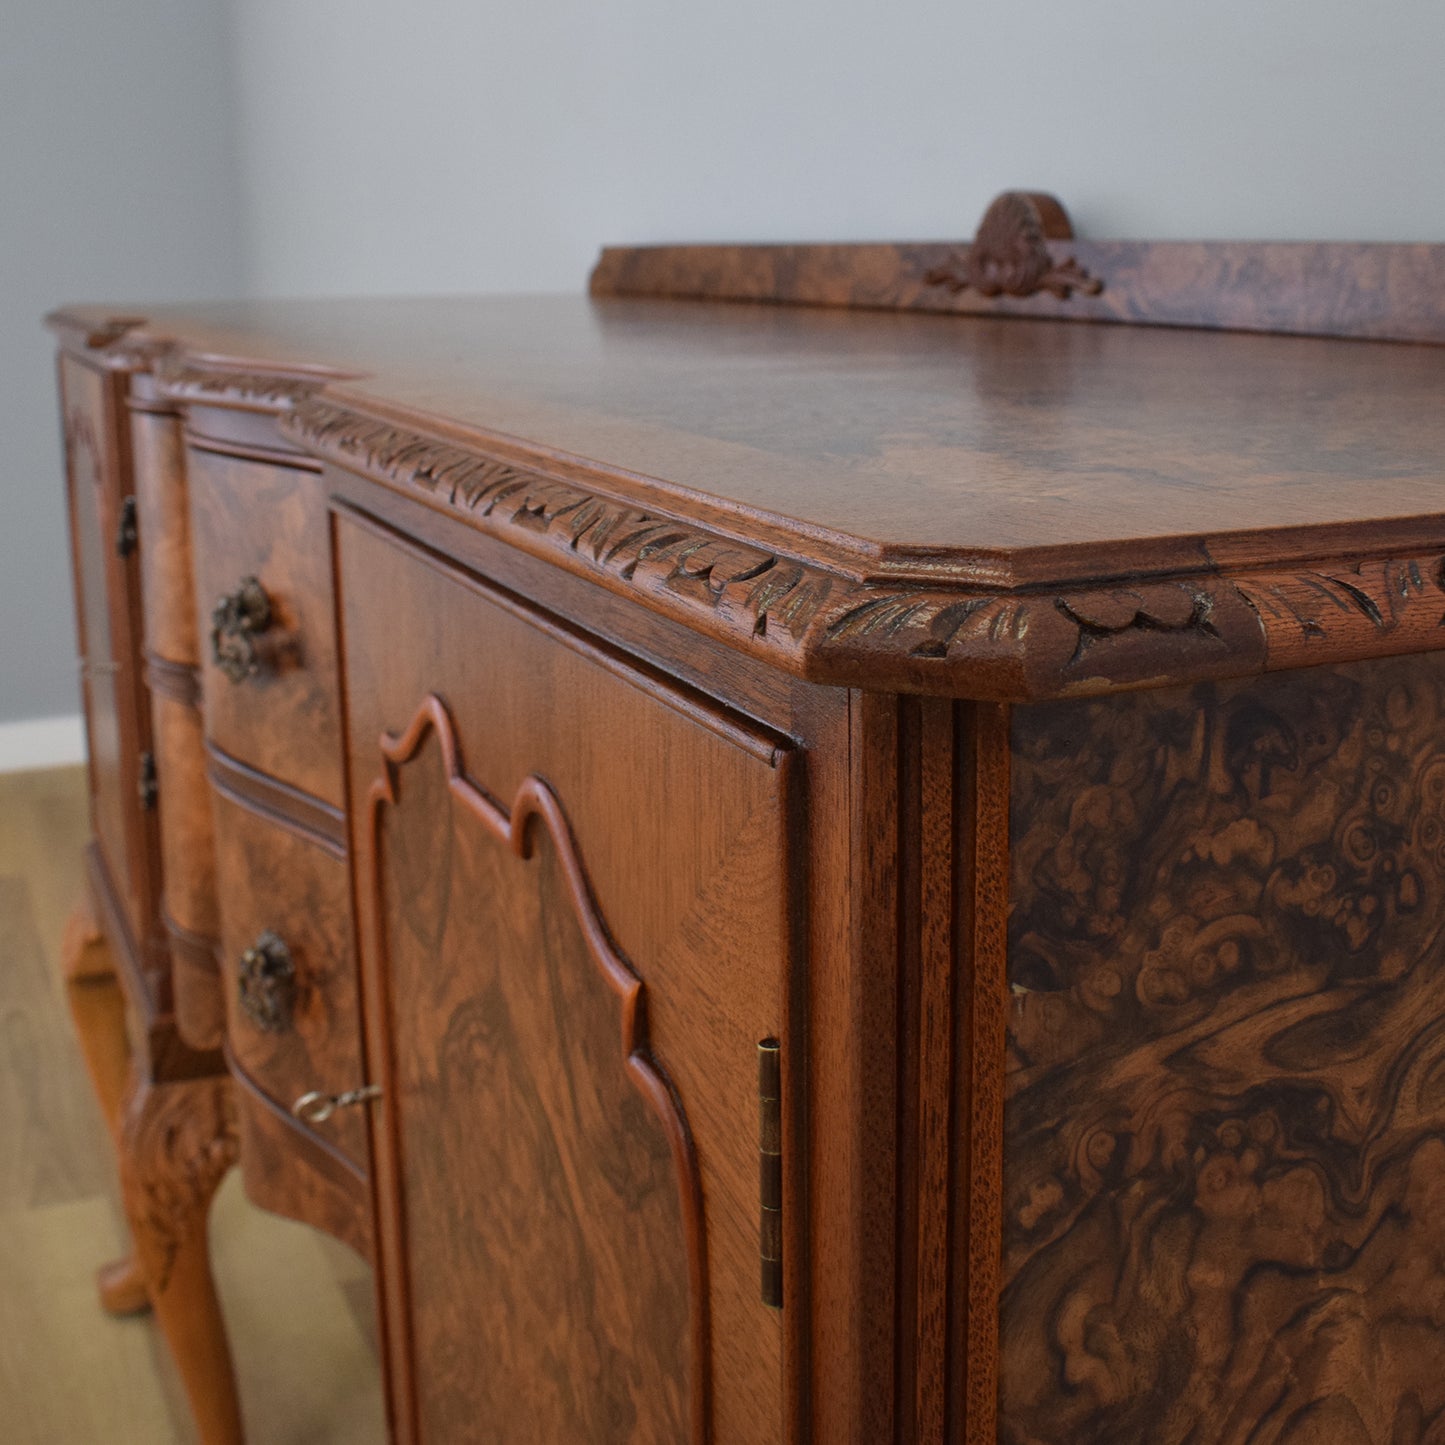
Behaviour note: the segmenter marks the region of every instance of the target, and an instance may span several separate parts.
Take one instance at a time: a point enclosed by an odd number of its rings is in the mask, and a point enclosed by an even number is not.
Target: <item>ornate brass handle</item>
[[[373,1084],[363,1086],[337,1094],[330,1094],[319,1091],[311,1091],[298,1098],[292,1106],[292,1114],[307,1123],[318,1124],[326,1122],[337,1110],[369,1102],[381,1096],[382,1092],[381,1086]]]
[[[240,1007],[252,1024],[261,1032],[282,1033],[291,1027],[296,996],[295,967],[288,948],[282,939],[272,931],[266,930],[259,935],[253,945],[242,953],[238,974],[238,992]]]
[[[242,579],[236,590],[219,598],[212,612],[211,646],[214,663],[234,682],[238,683],[260,671],[261,659],[255,639],[271,625],[274,616],[270,599],[257,577],[249,576]]]

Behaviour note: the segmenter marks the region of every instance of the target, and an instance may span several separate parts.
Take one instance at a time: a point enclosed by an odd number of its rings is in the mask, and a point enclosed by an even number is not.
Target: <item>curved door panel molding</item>
[[[465,777],[446,707],[433,695],[403,735],[385,742],[386,771],[370,794],[378,967],[372,980],[390,1044],[380,1070],[394,1149],[388,1182],[406,1219],[405,1256],[413,1353],[428,1364],[407,1392],[420,1438],[668,1442],[705,1438],[707,1325],[698,1173],[686,1122],[666,1075],[647,1049],[645,987],[612,944],[597,910],[561,803],[543,780],[529,776],[507,811]]]

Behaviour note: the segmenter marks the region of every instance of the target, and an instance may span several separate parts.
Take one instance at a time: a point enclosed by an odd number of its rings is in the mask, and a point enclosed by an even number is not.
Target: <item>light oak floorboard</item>
[[[82,889],[81,850],[87,833],[84,771],[68,768],[0,775],[0,1440],[6,1445],[186,1445],[195,1440],[179,1383],[148,1315],[122,1321],[103,1315],[96,1298],[94,1270],[125,1251],[112,1151],[70,1027],[56,961],[65,920]],[[214,1266],[235,1356],[249,1441],[259,1445],[379,1445],[386,1439],[367,1267],[350,1250],[303,1226],[271,1216],[249,1205],[233,1170],[213,1204],[211,1234]]]

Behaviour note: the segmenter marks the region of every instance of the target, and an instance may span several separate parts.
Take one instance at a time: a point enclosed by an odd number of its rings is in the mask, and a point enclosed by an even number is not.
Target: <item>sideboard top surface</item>
[[[691,627],[818,683],[956,696],[1028,700],[1442,649],[1445,634],[1445,347],[1370,339],[1073,322],[1065,319],[596,294],[592,295],[252,302],[149,307],[142,316],[80,306],[51,317],[66,347],[148,376],[151,391],[180,405],[278,412],[288,443],[457,514],[462,520]]]
[[[191,358],[260,368],[333,367],[356,378],[327,386],[327,394],[474,431],[509,437],[658,484],[658,496],[699,501],[732,517],[740,534],[765,521],[771,541],[793,532],[804,555],[819,545],[866,575],[882,572],[1005,587],[1337,554],[1376,533],[1390,547],[1414,518],[1422,541],[1445,533],[1445,349],[1393,343],[731,303],[546,297],[245,303],[146,309],[146,333],[176,341]]]

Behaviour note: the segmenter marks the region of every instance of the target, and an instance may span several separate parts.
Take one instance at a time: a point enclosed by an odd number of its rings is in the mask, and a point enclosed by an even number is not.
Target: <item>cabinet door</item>
[[[61,357],[60,376],[81,659],[81,672],[88,741],[92,824],[110,886],[135,946],[145,942],[155,916],[153,884],[158,840],[140,792],[142,759],[150,734],[141,689],[139,650],[139,590],[135,536],[121,537],[122,512],[128,491],[128,472],[116,378],[66,357]]]
[[[511,604],[369,525],[341,516],[336,529],[369,1065],[385,1096],[372,1114],[385,1329],[399,1439],[433,1442],[768,1442],[782,1439],[782,1321],[760,1292],[758,1042],[784,1036],[789,907],[787,745]]]

